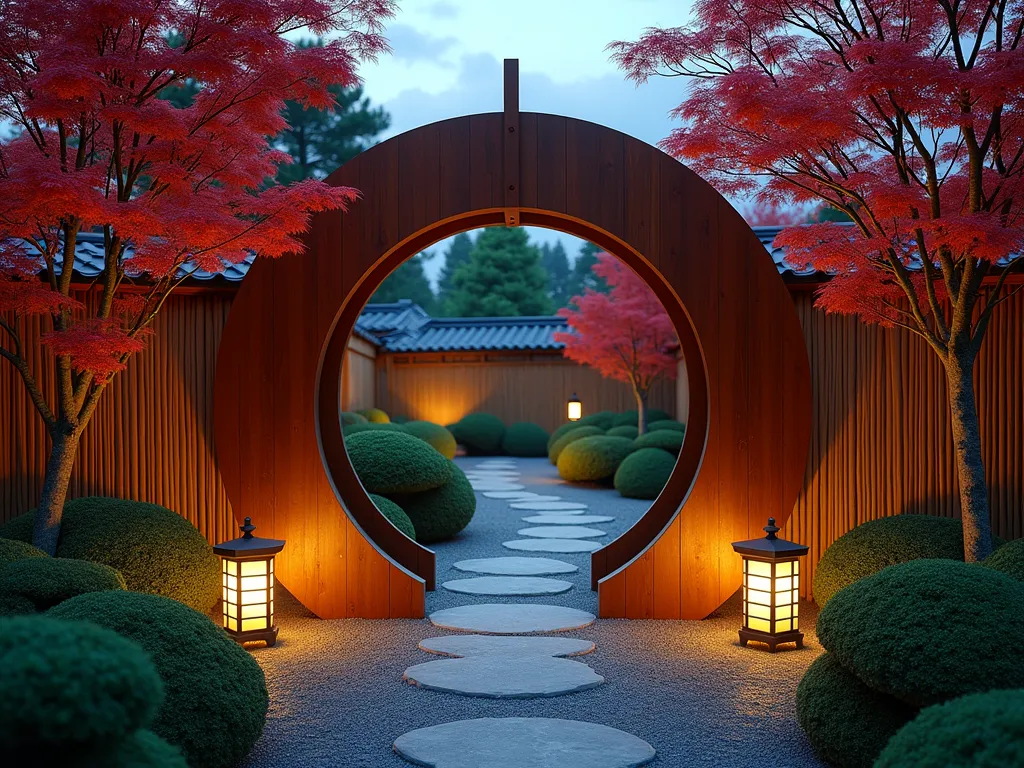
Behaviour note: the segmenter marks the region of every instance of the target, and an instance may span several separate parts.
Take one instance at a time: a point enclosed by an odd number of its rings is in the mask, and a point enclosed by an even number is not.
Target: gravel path
[[[246,764],[247,768],[391,767],[408,766],[390,749],[394,739],[407,731],[444,722],[481,717],[553,717],[600,723],[632,733],[656,747],[659,757],[650,765],[663,767],[819,768],[795,720],[793,703],[797,682],[820,651],[814,632],[814,605],[801,605],[801,624],[806,636],[804,650],[771,654],[738,646],[739,606],[735,597],[714,616],[701,622],[600,620],[591,627],[565,635],[596,642],[597,650],[584,658],[607,682],[590,690],[560,697],[511,701],[464,697],[416,688],[400,680],[407,666],[438,658],[415,648],[423,638],[448,634],[424,621],[318,620],[284,593],[278,600],[279,641],[274,648],[252,651],[266,673],[272,704],[264,734]],[[456,560],[524,554],[502,548],[535,512],[509,509],[507,501],[478,496],[478,510],[471,525],[455,540],[436,545],[438,582],[468,576],[450,567]],[[646,509],[650,503],[620,498],[614,491],[563,485],[546,459],[519,459],[518,463],[526,489],[589,504],[588,514],[615,515],[615,521],[598,526],[610,534],[598,540],[603,543],[627,529]],[[589,590],[589,554],[544,555],[576,564],[581,571],[556,577],[575,583],[568,593],[541,597],[478,597],[439,590],[427,595],[427,611],[482,602],[532,602],[561,605],[597,612],[596,594]],[[465,468],[480,460],[460,458],[456,461]]]

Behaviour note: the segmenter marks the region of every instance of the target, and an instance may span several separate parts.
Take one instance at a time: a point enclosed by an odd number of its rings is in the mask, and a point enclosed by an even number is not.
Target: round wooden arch
[[[363,195],[348,214],[329,212],[314,217],[303,255],[282,260],[256,260],[233,305],[220,344],[215,384],[215,436],[219,468],[236,518],[253,517],[263,535],[288,540],[277,562],[278,579],[306,606],[321,617],[423,617],[425,589],[434,589],[434,553],[403,536],[373,506],[347,459],[338,416],[343,354],[361,309],[380,282],[405,259],[458,232],[486,226],[527,225],[554,228],[585,238],[623,259],[649,283],[674,321],[685,357],[690,397],[687,434],[673,476],[645,516],[623,535],[592,555],[592,578],[602,617],[703,618],[734,593],[740,582],[740,562],[729,543],[756,536],[769,515],[785,523],[802,486],[810,432],[811,390],[806,348],[794,306],[770,256],[733,207],[695,174],[657,149],[606,127],[560,116],[518,112],[517,66],[506,61],[505,112],[456,118],[415,129],[367,150],[333,174],[329,183],[357,187]]]

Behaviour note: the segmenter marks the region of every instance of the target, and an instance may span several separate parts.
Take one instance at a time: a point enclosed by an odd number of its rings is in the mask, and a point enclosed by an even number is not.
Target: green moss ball
[[[345,442],[348,456],[362,484],[369,492],[384,495],[395,493],[412,493],[439,487],[445,484],[451,477],[451,462],[424,441],[402,431],[368,431],[347,436]]]
[[[557,465],[558,460],[563,450],[573,442],[584,438],[603,435],[604,431],[600,428],[595,426],[581,426],[568,431],[564,433],[556,440],[551,445],[548,450],[548,457],[551,463]]]
[[[386,412],[377,408],[370,408],[368,409],[362,409],[356,412],[365,417],[370,423],[390,423],[390,418]]]
[[[505,430],[504,423],[496,416],[485,413],[472,413],[462,418],[455,426],[453,433],[457,442],[465,447],[468,453],[472,455],[492,455],[500,453]]]
[[[616,414],[612,421],[612,427],[627,425],[636,427],[638,425],[639,417],[637,409],[633,409]],[[671,415],[666,411],[658,408],[648,408],[646,412],[646,419],[648,424],[653,422],[671,419]]]
[[[1010,651],[1024,635],[1024,584],[994,570],[952,560],[918,560],[891,566],[858,581],[837,593],[819,614],[816,631],[822,645],[869,686],[916,706],[926,706],[962,695],[997,688],[1024,687],[1024,664]]]
[[[62,621],[51,617],[37,616],[5,619],[0,637],[0,738],[5,756],[38,758],[102,746],[121,739],[152,722],[164,697],[164,687],[152,661],[141,647],[114,632],[84,621]],[[18,765],[36,764],[17,760]]]
[[[621,437],[625,437],[631,440],[635,439],[638,435],[638,427],[631,425],[621,426],[613,427],[606,432],[607,436]]]
[[[268,706],[268,696],[263,671],[250,654],[230,638],[206,616],[175,601],[160,596],[127,592],[96,592],[70,599],[50,610],[48,615],[62,619],[91,621],[138,643],[149,654],[164,684],[166,698],[151,727],[156,734],[180,748],[191,768],[235,768],[249,752],[262,732]]]
[[[658,431],[648,432],[635,438],[634,445],[637,449],[646,448],[657,448],[668,452],[675,456],[678,456],[684,439],[684,433],[673,430],[656,430]]]
[[[220,564],[208,542],[191,523],[167,508],[150,503],[103,497],[85,497],[65,502],[57,553],[57,557],[85,560],[110,566],[122,575],[128,590],[168,596],[202,612],[209,611],[220,597]],[[35,510],[12,520],[0,530],[0,536],[30,541]]]
[[[44,558],[48,556],[42,551],[23,541],[0,538],[0,565],[28,558]]]
[[[367,418],[360,413],[343,411],[341,414],[341,423],[343,427],[356,424],[367,423]]]
[[[614,486],[621,495],[629,498],[646,499],[656,499],[667,482],[674,468],[676,461],[675,457],[666,451],[656,448],[642,448],[633,452],[622,461],[614,475]]]
[[[596,435],[571,442],[561,453],[557,463],[559,475],[565,480],[571,482],[598,482],[611,479],[622,462],[633,450],[633,441],[627,438]]]
[[[468,480],[460,468],[451,463],[451,479],[439,488],[423,492],[391,497],[395,502],[399,504],[409,517],[415,530],[417,542],[430,543],[452,538],[466,527],[473,518],[476,508],[476,497]]]
[[[581,426],[576,422],[568,422],[556,428],[549,436],[546,447],[549,452],[555,442],[565,434]]]
[[[839,663],[832,654],[826,653],[818,657],[807,670],[797,688],[796,699],[797,718],[816,754],[827,763],[838,768],[870,768],[891,737],[917,714],[917,710],[894,698],[872,690]]]
[[[82,560],[48,558],[30,558],[10,563],[0,571],[0,595],[24,598],[31,601],[36,611],[44,611],[63,601],[81,594],[109,590],[125,590],[125,581],[121,574],[109,566]]]
[[[1024,539],[1018,539],[999,547],[990,555],[982,561],[980,565],[1002,572],[1019,581],[1024,581]]]
[[[505,454],[518,457],[541,457],[547,455],[547,446],[549,435],[541,426],[531,422],[519,422],[510,425],[506,430],[503,438],[502,447]]]
[[[686,425],[677,421],[669,419],[662,419],[664,420],[648,421],[647,430],[652,432],[662,430],[673,430],[681,433],[685,433]]]
[[[617,415],[614,411],[605,410],[584,416],[575,423],[580,426],[595,426],[603,430],[609,429],[613,427]]]
[[[963,561],[963,542],[962,523],[955,519],[924,515],[900,515],[869,521],[857,526],[834,541],[825,551],[816,568],[813,583],[813,596],[818,605],[824,607],[838,591],[860,579],[875,573],[889,566],[914,560],[944,558]]]
[[[1024,690],[1001,690],[970,695],[925,709],[891,739],[875,764],[876,768],[950,768],[1006,768],[1024,765]]]
[[[412,522],[404,510],[397,504],[393,501],[385,497],[375,494],[369,494],[370,498],[381,513],[397,528],[408,537],[414,540],[416,539],[416,533]]]
[[[349,425],[343,426],[342,430],[345,437],[363,432],[375,431],[404,432],[404,429],[402,425],[391,423],[373,423],[365,421],[361,423],[354,423]]]
[[[442,426],[428,421],[409,421],[401,425],[404,431],[426,442],[448,459],[454,458],[457,448],[457,443],[451,432]]]

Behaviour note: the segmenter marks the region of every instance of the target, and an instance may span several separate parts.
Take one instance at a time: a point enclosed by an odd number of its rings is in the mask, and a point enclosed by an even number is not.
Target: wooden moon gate
[[[441,239],[478,227],[522,224],[558,229],[591,241],[623,259],[648,282],[675,322],[687,364],[690,405],[686,438],[672,478],[648,512],[629,531],[592,555],[592,577],[602,617],[703,618],[740,586],[740,561],[729,543],[758,535],[768,516],[786,522],[802,485],[810,431],[811,395],[808,359],[796,311],[769,254],[730,204],[691,171],[657,149],[606,127],[560,116],[519,112],[517,63],[506,61],[504,113],[480,114],[426,125],[370,148],[332,174],[329,183],[357,187],[363,195],[347,215],[331,211],[314,217],[302,256],[254,262],[233,305],[220,346],[215,386],[215,437],[220,470],[236,517],[251,516],[263,535],[288,541],[277,560],[278,579],[305,605],[321,617],[423,617],[425,590],[434,588],[434,553],[400,534],[373,506],[346,456],[339,418],[340,379],[345,348],[361,309],[381,281],[403,261]]]

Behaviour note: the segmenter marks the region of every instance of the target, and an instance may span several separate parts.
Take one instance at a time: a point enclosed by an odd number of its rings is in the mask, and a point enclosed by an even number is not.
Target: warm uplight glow
[[[216,546],[213,551],[222,557],[222,588],[223,622],[225,630],[238,642],[265,641],[269,647],[275,644],[278,631],[274,623],[274,557],[284,547],[284,541],[258,538],[251,535],[254,528],[250,518],[245,518],[242,537]]]
[[[578,421],[582,416],[582,403],[574,392],[567,404],[567,419],[570,421]]]

